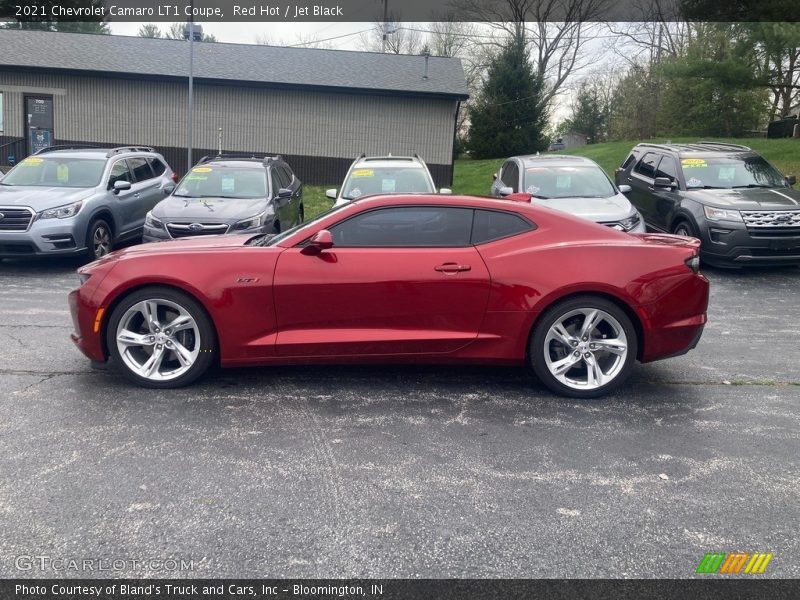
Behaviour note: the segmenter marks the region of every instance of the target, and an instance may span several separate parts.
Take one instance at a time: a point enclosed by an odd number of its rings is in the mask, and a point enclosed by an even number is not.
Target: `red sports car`
[[[706,320],[709,283],[698,271],[698,240],[671,235],[627,234],[558,211],[518,202],[463,196],[373,196],[338,207],[280,235],[207,236],[133,247],[112,253],[78,270],[83,284],[69,295],[77,346],[93,361],[113,360],[130,380],[147,387],[164,388],[188,385],[217,361],[224,367],[299,363],[392,362],[530,365],[543,383],[557,393],[580,398],[598,397],[624,382],[636,360],[647,362],[685,353],[697,344]]]

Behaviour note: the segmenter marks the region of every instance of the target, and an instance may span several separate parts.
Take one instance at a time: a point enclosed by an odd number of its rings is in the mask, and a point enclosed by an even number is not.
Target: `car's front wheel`
[[[618,305],[604,298],[593,296],[579,296],[558,303],[547,310],[540,318],[530,344],[529,353],[532,366],[539,379],[551,390],[562,395],[578,398],[594,398],[604,395],[620,385],[629,377],[637,354],[637,338],[635,329],[629,317]]]
[[[89,256],[92,260],[96,260],[109,253],[113,247],[113,234],[110,226],[103,218],[93,220],[87,231],[87,244],[89,251]]]
[[[151,287],[134,292],[122,300],[112,312],[106,332],[107,345],[114,360],[128,379],[142,386],[154,388],[172,388],[187,385],[202,375],[212,364],[216,354],[216,336],[211,321],[200,304],[188,295],[170,288]]]

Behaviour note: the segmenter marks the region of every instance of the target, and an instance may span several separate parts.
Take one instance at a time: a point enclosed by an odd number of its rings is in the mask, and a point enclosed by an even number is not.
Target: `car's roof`
[[[63,149],[46,150],[30,156],[35,158],[61,157],[66,157],[82,159],[104,159],[120,156],[153,156],[157,154],[153,150],[142,148],[131,149],[125,148],[65,148]]]
[[[661,144],[651,143],[640,143],[635,147],[641,151],[654,150],[674,153],[680,156],[703,156],[736,155],[747,154],[751,155],[756,154],[750,147],[738,144],[722,142],[712,142],[703,141],[695,143],[665,143]]]
[[[526,167],[529,166],[574,166],[578,165],[589,166],[597,166],[597,163],[585,157],[570,155],[523,155],[514,158],[520,159]]]
[[[231,167],[240,168],[259,169],[263,170],[266,166],[262,160],[238,159],[212,159],[198,164],[192,168],[203,167]]]
[[[366,168],[370,167],[383,168],[425,168],[424,162],[419,157],[411,156],[396,156],[388,155],[386,156],[381,156],[361,157],[355,161],[353,168]]]

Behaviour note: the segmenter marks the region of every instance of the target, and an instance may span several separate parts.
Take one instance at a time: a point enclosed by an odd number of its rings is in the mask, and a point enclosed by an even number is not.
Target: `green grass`
[[[738,139],[710,138],[711,140],[732,142],[749,146],[762,155],[786,175],[800,175],[800,140],[790,138],[773,140],[762,138]],[[503,159],[476,160],[460,159],[455,162],[454,173],[453,192],[457,194],[488,195],[492,182],[492,176],[501,166]],[[600,164],[613,178],[613,171],[619,167],[637,141],[619,141],[600,144],[582,146],[559,152],[561,154],[570,154],[588,157]],[[333,201],[325,197],[325,189],[340,186],[339,182],[324,186],[304,185],[304,200],[306,217],[310,218],[332,207]],[[679,137],[668,140],[674,142],[697,142],[697,138]],[[656,143],[667,142],[666,138],[649,140]]]

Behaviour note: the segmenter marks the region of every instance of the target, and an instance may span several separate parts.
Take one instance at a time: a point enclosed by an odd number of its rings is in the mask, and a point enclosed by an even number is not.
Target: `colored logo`
[[[729,574],[763,574],[767,566],[773,557],[773,553],[747,553],[738,552],[734,553],[706,553],[703,559],[697,568],[695,573],[701,573],[706,574],[710,573]]]

